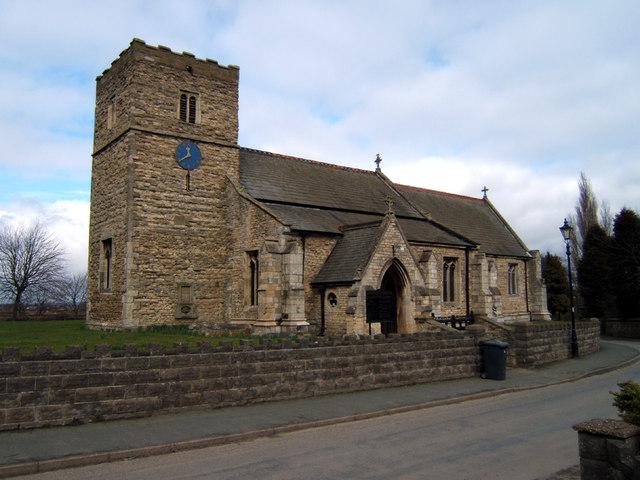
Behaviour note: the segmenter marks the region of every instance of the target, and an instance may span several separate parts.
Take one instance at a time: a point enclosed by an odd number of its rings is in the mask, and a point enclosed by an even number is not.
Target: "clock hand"
[[[185,156],[179,159],[178,158],[178,162],[180,162],[190,157],[191,157],[190,148],[191,147],[187,145],[186,147],[187,153]]]

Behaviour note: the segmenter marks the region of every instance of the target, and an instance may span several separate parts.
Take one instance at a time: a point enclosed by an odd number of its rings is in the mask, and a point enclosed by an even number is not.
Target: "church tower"
[[[91,203],[87,326],[100,328],[134,328],[160,324],[216,321],[223,316],[230,281],[229,260],[232,233],[225,216],[226,189],[230,178],[237,181],[239,164],[238,135],[238,89],[239,69],[234,66],[225,67],[212,60],[201,60],[186,52],[178,54],[165,47],[152,47],[135,38],[129,46],[97,80]]]

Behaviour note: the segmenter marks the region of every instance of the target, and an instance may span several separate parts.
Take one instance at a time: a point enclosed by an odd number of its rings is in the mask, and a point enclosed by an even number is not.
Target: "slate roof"
[[[387,210],[386,198],[391,195],[393,202],[393,209],[396,216],[421,217],[410,204],[385,184],[375,172],[350,168],[241,148],[240,155],[240,182],[249,194],[258,200],[293,205],[384,215]]]
[[[247,194],[266,206],[295,230],[340,235],[342,246],[355,245],[360,250],[367,234],[365,228],[350,230],[341,227],[381,220],[388,209],[387,198],[393,200],[392,209],[409,241],[456,246],[477,246],[481,252],[498,255],[528,257],[527,248],[488,201],[394,184],[384,176],[375,172],[345,167],[249,149],[240,148],[239,179]],[[351,262],[336,262],[344,268],[351,268]]]
[[[439,224],[479,244],[479,251],[489,254],[520,257],[529,257],[528,249],[488,200],[450,194],[412,187],[397,185],[398,191],[424,214]]]
[[[343,229],[343,235],[338,240],[333,250],[321,269],[315,277],[313,282],[317,284],[328,284],[351,283],[359,276],[358,269],[360,268],[364,269],[371,251],[376,243],[380,229],[381,221],[364,225]]]

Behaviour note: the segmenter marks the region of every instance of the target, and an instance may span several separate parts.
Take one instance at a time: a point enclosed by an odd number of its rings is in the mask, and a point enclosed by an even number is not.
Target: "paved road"
[[[248,442],[154,457],[47,473],[21,478],[34,479],[181,479],[211,478],[220,479],[334,479],[338,478],[361,479],[528,479],[545,478],[558,471],[578,463],[577,434],[570,428],[573,424],[593,418],[617,416],[609,391],[617,388],[617,382],[631,379],[640,380],[640,363],[602,375],[540,389],[506,394],[500,396],[362,421],[306,430]]]

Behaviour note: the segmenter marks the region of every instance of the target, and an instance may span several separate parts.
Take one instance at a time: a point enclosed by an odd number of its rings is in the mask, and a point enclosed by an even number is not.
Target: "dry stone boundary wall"
[[[476,337],[453,334],[413,335],[391,337],[355,337],[336,340],[261,342],[257,347],[247,340],[240,346],[225,344],[214,348],[208,342],[191,349],[180,343],[170,350],[153,344],[148,350],[140,350],[132,344],[119,351],[97,346],[93,352],[82,351],[80,347],[70,347],[62,354],[52,353],[49,348],[40,348],[31,356],[20,355],[18,349],[4,348],[0,365],[0,430],[42,427],[146,416],[191,407],[214,408],[418,383],[475,376],[479,371],[479,354]]]
[[[602,319],[602,334],[607,336],[640,339],[640,319],[636,318],[632,319]]]
[[[476,320],[478,326],[482,326],[486,332],[480,334],[487,338],[503,341],[509,344],[509,354],[507,358],[507,366],[529,368],[571,358],[571,328],[569,323],[550,322],[540,323],[523,322],[511,325],[507,325],[487,319],[480,318]],[[600,324],[597,319],[576,322],[576,331],[580,357],[596,353],[600,348]]]
[[[570,325],[563,323],[536,324],[525,323],[513,325],[509,342],[516,351],[516,365],[524,368],[539,366],[544,364],[571,358],[571,332]],[[576,332],[578,340],[578,350],[581,357],[597,352],[600,348],[600,323],[596,320],[576,322]]]
[[[176,344],[170,350],[158,344],[151,344],[148,349],[140,349],[135,345],[125,345],[120,351],[99,345],[92,351],[84,351],[78,346],[69,346],[63,353],[55,353],[48,347],[38,347],[33,354],[21,354],[18,348],[3,348],[0,364],[0,431],[138,417],[178,411],[185,408],[215,408],[438,381],[477,376],[481,372],[483,358],[479,341],[497,337],[477,324],[463,333],[455,331],[407,335],[350,336],[338,339],[331,338],[263,340],[257,345],[245,339],[237,347],[226,341],[215,347],[204,341],[195,348],[188,348],[187,344]],[[507,359],[508,366],[534,366],[571,357],[568,327],[551,323],[547,325],[522,325],[503,330],[510,334],[504,339],[510,343]],[[580,355],[587,355],[599,349],[599,322],[581,322],[578,336]]]

